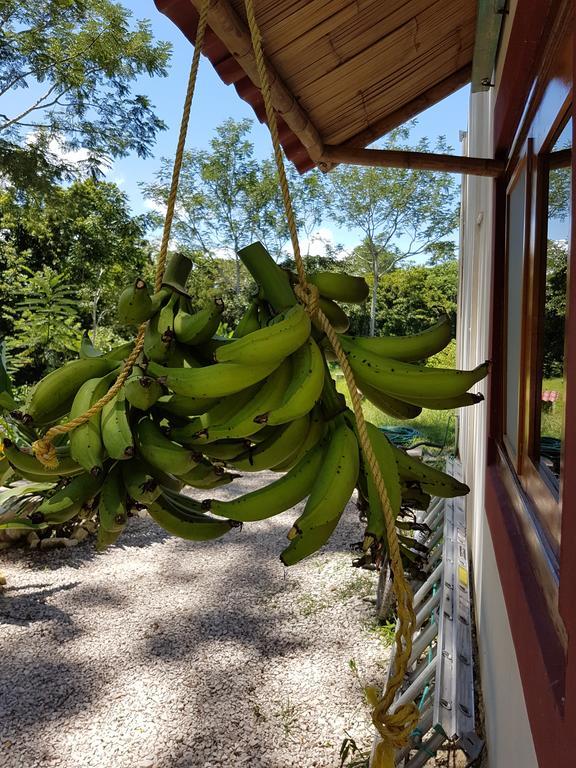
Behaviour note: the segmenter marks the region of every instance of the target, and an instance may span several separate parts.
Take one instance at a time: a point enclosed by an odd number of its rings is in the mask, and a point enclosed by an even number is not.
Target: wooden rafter
[[[337,146],[325,145],[323,158],[319,165],[322,170],[329,170],[332,165],[339,163],[366,166],[399,168],[436,171],[492,177],[499,177],[504,171],[506,165],[503,161],[491,159],[400,150],[366,149],[349,147],[341,145]]]
[[[226,0],[211,0],[208,15],[208,24],[256,87],[260,86],[250,33],[246,24]],[[323,145],[321,136],[305,111],[300,105],[269,61],[266,61],[270,80],[272,103],[277,112],[306,148],[312,160],[316,163],[323,155]],[[189,0],[199,11],[203,0]]]

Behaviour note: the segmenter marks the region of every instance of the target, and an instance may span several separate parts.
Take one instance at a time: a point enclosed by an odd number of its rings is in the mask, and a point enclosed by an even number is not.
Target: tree
[[[178,247],[202,253],[208,258],[215,260],[222,256],[235,260],[235,289],[239,292],[242,282],[241,265],[237,251],[255,240],[261,240],[277,261],[285,256],[285,247],[289,240],[288,226],[274,161],[269,158],[259,163],[254,156],[254,147],[248,136],[253,122],[248,119],[237,122],[229,118],[217,128],[208,151],[190,150],[184,154],[172,235]],[[325,183],[318,173],[302,178],[288,165],[288,173],[298,229],[304,236],[318,227],[324,211],[323,200]],[[144,186],[144,193],[158,207],[165,206],[168,196],[173,162],[163,159],[154,183]],[[157,216],[157,223],[161,224],[161,217]]]
[[[448,236],[457,227],[457,197],[458,187],[453,176],[446,173],[387,168],[365,168],[340,166],[330,173],[332,212],[338,223],[359,230],[363,236],[361,246],[354,251],[353,258],[363,271],[371,276],[372,294],[370,317],[370,334],[374,335],[379,282],[381,275],[392,270],[407,258],[424,253]],[[382,148],[388,149],[445,152],[449,150],[443,137],[439,137],[432,149],[428,139],[423,139],[413,148],[404,143],[409,139],[409,125],[391,131]]]
[[[440,313],[444,312],[450,316],[454,333],[456,321],[458,278],[458,263],[454,260],[433,266],[415,266],[395,270],[382,276],[379,288],[377,308],[377,316],[379,332],[384,335],[405,335],[419,332],[434,322]]]
[[[255,220],[258,207],[263,205],[263,190],[258,188],[258,164],[254,157],[254,147],[247,137],[252,122],[248,119],[237,122],[229,118],[217,128],[215,137],[210,142],[211,151],[189,150],[184,153],[172,236],[179,246],[202,252],[205,256],[214,258],[222,254],[235,259],[236,268],[235,277],[236,290],[240,289],[240,263],[236,252],[254,239],[256,229]],[[165,205],[168,198],[170,181],[172,173],[172,161],[163,158],[154,183],[144,186],[144,194],[158,205]]]
[[[45,268],[67,275],[67,281],[73,286],[77,311],[84,327],[96,334],[103,323],[115,327],[118,290],[141,275],[150,282],[153,270],[152,257],[145,236],[149,223],[145,217],[131,217],[126,196],[113,184],[87,180],[64,187],[56,187],[49,196],[30,194],[25,199],[9,188],[0,195],[0,229],[3,235],[0,245],[0,290],[8,307],[14,305],[18,299],[17,285],[27,270],[38,274]],[[16,329],[5,311],[0,319],[0,332],[10,336]]]
[[[543,377],[564,376],[564,356],[567,280],[568,258],[568,245],[566,241],[558,241],[548,240],[547,247],[546,272],[546,288],[543,333]]]
[[[132,92],[134,80],[142,74],[166,76],[170,50],[169,43],[153,41],[149,21],[138,21],[133,29],[129,26],[130,12],[111,0],[30,0],[24,3],[13,0],[0,0],[0,113],[0,160],[0,173],[15,180],[19,186],[32,182],[48,184],[55,179],[100,174],[102,165],[110,158],[120,157],[134,151],[141,157],[149,156],[156,134],[166,126],[155,114],[148,97]],[[85,156],[80,163],[66,159],[66,153],[81,148]]]
[[[78,348],[81,336],[77,298],[72,287],[66,280],[66,276],[45,265],[41,271],[34,272],[24,266],[13,289],[18,298],[16,305],[7,311],[12,315],[14,334],[7,339],[7,345],[11,367],[29,374],[33,378],[42,376],[49,370],[57,367]]]

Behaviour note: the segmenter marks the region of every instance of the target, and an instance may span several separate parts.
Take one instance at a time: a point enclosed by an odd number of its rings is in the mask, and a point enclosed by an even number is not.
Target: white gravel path
[[[352,503],[325,551],[287,570],[278,559],[295,511],[244,528],[214,542],[188,543],[163,533],[150,519],[133,518],[119,544],[98,555],[89,543],[70,550],[4,553],[2,566],[9,584],[0,597],[0,765],[4,768],[174,768],[207,768],[245,766],[252,768],[338,768],[340,744],[348,733],[367,749],[372,737],[368,711],[362,701],[362,684],[381,682],[388,651],[374,625],[374,607],[368,600],[375,592],[375,575],[352,568],[349,543],[360,539],[362,529]],[[254,476],[219,494],[224,497],[259,482]]]

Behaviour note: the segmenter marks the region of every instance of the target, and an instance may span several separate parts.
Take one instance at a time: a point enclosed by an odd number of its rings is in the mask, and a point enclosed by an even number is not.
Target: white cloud
[[[144,207],[148,209],[165,215],[166,211],[166,205],[164,204],[148,198],[144,199]]]
[[[309,238],[302,238],[299,240],[300,250],[303,255],[320,256],[325,256],[328,247],[336,247],[336,242],[333,231],[327,227],[322,227],[311,234]],[[290,243],[286,248],[287,252],[293,256],[293,251]]]
[[[53,137],[48,144],[48,151],[57,159],[70,164],[79,164],[86,163],[90,156],[90,152],[86,148],[80,147],[77,149],[70,149],[65,147],[63,140],[57,137]],[[36,143],[37,139],[37,131],[31,131],[26,136],[26,143],[30,145]],[[112,162],[101,161],[100,168],[105,174],[109,174],[112,169]]]

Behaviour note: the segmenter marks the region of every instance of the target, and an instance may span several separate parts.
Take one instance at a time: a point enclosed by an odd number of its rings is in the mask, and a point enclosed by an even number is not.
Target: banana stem
[[[179,253],[174,253],[170,258],[166,266],[162,281],[162,285],[167,285],[175,289],[178,293],[186,295],[186,283],[192,268],[192,261],[186,255]]]
[[[276,264],[268,252],[260,242],[256,242],[238,251],[239,257],[263,292],[265,298],[277,313],[282,312],[298,303],[296,297],[291,287],[287,273]]]

